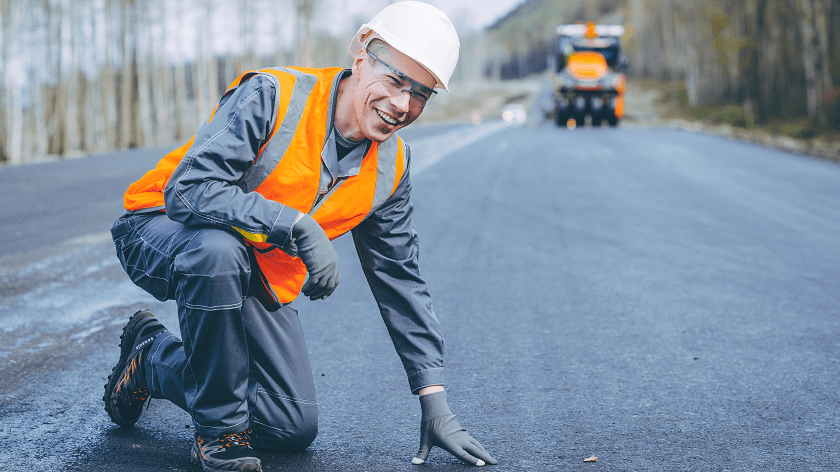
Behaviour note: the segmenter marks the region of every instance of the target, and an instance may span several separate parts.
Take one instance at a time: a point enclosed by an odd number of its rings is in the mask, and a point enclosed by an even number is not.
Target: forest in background
[[[365,18],[353,18],[345,26],[326,29],[321,20],[328,5],[322,0],[0,0],[1,56],[0,69],[0,161],[22,163],[50,156],[65,156],[172,143],[188,139],[208,116],[225,87],[242,71],[271,65],[349,66],[348,40]],[[739,125],[752,126],[783,120],[801,122],[806,137],[824,130],[840,131],[840,2],[824,0],[529,0],[487,29],[461,34],[462,52],[453,84],[514,79],[544,72],[555,49],[557,24],[592,20],[626,25],[625,41],[632,77],[659,79],[688,106],[733,112]]]
[[[0,0],[2,55],[0,66],[0,161],[18,163],[47,156],[65,156],[172,143],[192,136],[214,107],[224,89],[243,71],[273,65],[337,64],[343,42],[312,29],[319,0],[65,0]]]

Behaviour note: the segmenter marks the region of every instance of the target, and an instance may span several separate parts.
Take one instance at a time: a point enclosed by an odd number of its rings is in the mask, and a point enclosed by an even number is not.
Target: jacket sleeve
[[[164,191],[166,211],[169,218],[187,225],[210,224],[234,228],[250,240],[270,243],[281,247],[287,244],[293,223],[300,211],[265,198],[256,192],[245,193],[236,184],[250,165],[255,161],[262,145],[270,138],[276,113],[275,102],[278,92],[276,82],[266,75],[257,74],[230,93],[225,95],[212,119],[198,130],[193,144],[172,175]]]
[[[418,265],[419,251],[419,240],[413,224],[413,207],[410,200],[410,183],[408,167],[394,193],[385,204],[371,215],[352,231],[354,241],[364,273],[390,335],[408,376],[409,385],[413,393],[428,385],[444,385],[443,363],[444,345],[439,322],[432,308],[431,297]]]

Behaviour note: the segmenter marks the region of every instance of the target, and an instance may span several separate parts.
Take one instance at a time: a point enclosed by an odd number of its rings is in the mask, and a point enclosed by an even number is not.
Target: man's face
[[[422,113],[424,104],[422,98],[435,86],[435,79],[421,65],[393,48],[387,47],[374,56],[365,51],[361,52],[354,62],[353,73],[358,74],[359,83],[354,100],[356,117],[363,134],[372,141],[379,142],[385,141],[397,130],[413,122]],[[416,92],[408,92],[407,88],[413,88]],[[429,90],[420,92],[424,87]]]

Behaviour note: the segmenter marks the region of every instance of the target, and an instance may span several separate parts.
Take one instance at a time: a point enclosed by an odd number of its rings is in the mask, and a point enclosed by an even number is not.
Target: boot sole
[[[191,450],[191,462],[194,464],[199,466],[205,472],[223,472],[232,470],[236,472],[262,472],[261,463],[249,463],[241,464],[238,469],[220,469],[214,468],[205,463],[201,458],[199,449],[197,444],[194,440]]]

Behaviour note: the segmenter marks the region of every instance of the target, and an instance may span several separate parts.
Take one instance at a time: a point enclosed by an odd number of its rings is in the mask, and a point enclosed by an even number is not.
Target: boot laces
[[[226,448],[231,448],[237,446],[251,447],[250,438],[252,431],[250,428],[240,433],[230,433],[222,434],[220,438],[220,443]]]

